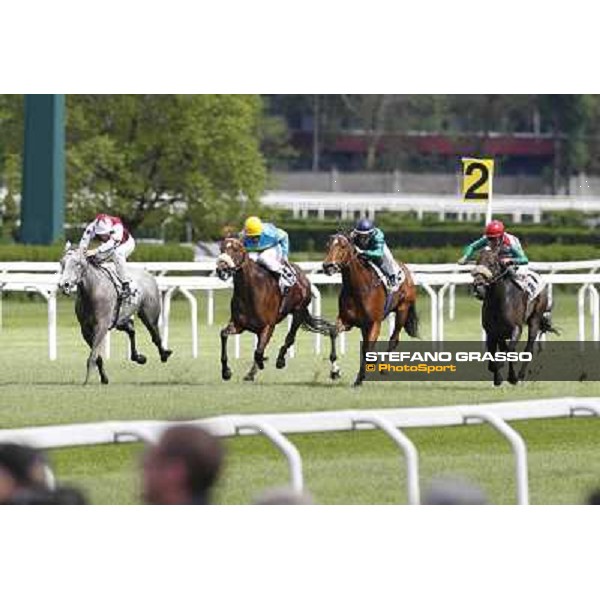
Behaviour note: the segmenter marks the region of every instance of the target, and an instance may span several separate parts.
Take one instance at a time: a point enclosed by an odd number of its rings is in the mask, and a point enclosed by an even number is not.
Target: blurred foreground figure
[[[8,443],[0,444],[0,504],[39,505],[86,504],[86,500],[83,494],[75,488],[67,487],[54,488],[54,481],[46,459],[43,453],[29,446]]]
[[[143,498],[146,503],[153,504],[209,504],[211,490],[220,472],[224,455],[224,450],[219,440],[207,431],[197,426],[185,425],[177,425],[166,430],[159,440],[156,446],[152,446],[147,449],[143,465]]]
[[[48,489],[46,477],[46,462],[44,456],[36,450],[27,446],[3,442],[0,446],[0,503],[12,503],[21,496],[34,491]]]
[[[311,495],[307,492],[297,492],[288,487],[283,487],[279,488],[273,488],[265,490],[255,498],[253,504],[260,505],[313,505],[315,503]]]
[[[433,480],[425,493],[422,504],[427,505],[468,505],[487,504],[487,499],[483,491],[476,485],[462,479],[447,477],[441,477]]]

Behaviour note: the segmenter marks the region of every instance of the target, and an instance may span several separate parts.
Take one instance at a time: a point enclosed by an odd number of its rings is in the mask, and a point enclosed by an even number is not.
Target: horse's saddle
[[[106,261],[97,265],[108,277],[115,288],[120,298],[122,294],[123,285],[117,274],[116,268],[113,262]],[[132,279],[130,286],[131,294],[128,298],[124,299],[124,303],[133,303],[135,298],[139,295],[139,291],[134,281]]]
[[[403,269],[399,268],[397,270],[394,285],[390,285],[388,278],[383,271],[378,265],[371,261],[369,261],[369,264],[385,287],[387,293],[390,294],[396,292],[401,286],[405,279],[405,273]]]

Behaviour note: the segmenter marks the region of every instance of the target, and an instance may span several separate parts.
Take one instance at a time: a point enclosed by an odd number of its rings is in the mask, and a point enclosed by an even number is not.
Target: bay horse
[[[58,287],[65,295],[70,295],[72,291],[77,290],[75,310],[80,326],[82,335],[90,348],[84,385],[87,384],[93,368],[97,367],[102,385],[110,383],[105,371],[100,347],[109,330],[114,328],[127,334],[130,341],[130,359],[139,364],[145,364],[147,360],[145,356],[137,351],[132,316],[137,314],[149,332],[164,364],[173,352],[163,347],[158,327],[161,308],[160,292],[153,276],[145,270],[137,269],[128,269],[137,293],[122,303],[115,281],[105,267],[86,257],[85,253],[78,248],[72,248],[69,241],[65,248],[65,253],[60,262],[60,275]]]
[[[389,295],[385,285],[376,271],[367,261],[362,259],[351,239],[344,232],[330,236],[327,248],[327,254],[323,262],[323,271],[329,275],[341,271],[342,285],[339,297],[339,309],[336,321],[336,332],[346,331],[356,327],[361,329],[363,344],[359,370],[353,386],[360,386],[365,378],[365,353],[379,337],[382,323],[388,314],[395,313],[395,326],[389,341],[389,350],[393,350],[397,346],[402,328],[412,337],[418,337],[418,318],[416,310],[417,290],[409,270],[403,262],[399,264],[404,275],[404,279],[398,290]]]
[[[337,359],[335,349],[337,333],[334,325],[321,318],[311,315],[308,308],[312,298],[310,281],[297,265],[290,263],[291,268],[295,271],[297,281],[289,290],[285,298],[282,296],[276,276],[250,258],[240,238],[226,238],[221,244],[221,253],[217,259],[217,274],[222,281],[232,277],[234,287],[231,303],[230,321],[221,331],[221,352],[222,380],[228,380],[233,376],[228,364],[227,345],[228,336],[246,331],[254,333],[257,337],[257,344],[251,369],[243,379],[247,381],[253,381],[258,370],[264,369],[265,358],[264,353],[277,324],[290,314],[293,316],[291,326],[277,357],[276,368],[280,369],[286,367],[286,352],[294,344],[297,332],[300,327],[312,332],[327,335],[331,338],[330,373],[331,379],[338,379],[340,371],[336,363]]]
[[[528,337],[524,352],[532,352],[538,335],[547,332],[560,333],[552,326],[551,315],[551,304],[545,287],[532,301],[516,280],[516,274],[511,266],[502,262],[497,251],[485,247],[479,254],[476,265],[472,271],[474,296],[483,301],[482,307],[481,320],[486,336],[486,350],[492,353],[498,352],[515,351],[525,325],[528,327]],[[509,362],[508,382],[514,385],[525,378],[528,363],[524,362],[517,375],[514,362]],[[503,383],[502,370],[504,363],[489,361],[487,369],[493,373],[494,385],[499,386]]]

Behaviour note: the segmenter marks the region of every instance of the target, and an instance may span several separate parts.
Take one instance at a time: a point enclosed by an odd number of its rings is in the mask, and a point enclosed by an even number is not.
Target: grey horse
[[[113,328],[126,332],[130,340],[131,360],[139,364],[146,364],[146,357],[136,351],[135,334],[132,317],[137,314],[149,332],[164,364],[173,352],[163,347],[158,327],[160,312],[160,293],[154,277],[143,269],[129,269],[137,293],[122,302],[116,281],[104,266],[88,259],[80,249],[73,248],[67,243],[64,255],[60,263],[61,267],[59,283],[59,289],[68,296],[77,289],[75,310],[81,329],[82,334],[91,351],[87,361],[87,371],[84,385],[88,382],[92,369],[97,366],[102,384],[108,384],[109,380],[106,375],[100,350],[101,345],[108,331]]]

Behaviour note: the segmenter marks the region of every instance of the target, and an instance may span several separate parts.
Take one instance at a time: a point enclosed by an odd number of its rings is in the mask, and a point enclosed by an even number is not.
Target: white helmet
[[[110,220],[105,216],[98,218],[96,223],[95,230],[96,234],[101,235],[109,234],[112,230],[112,224]]]

